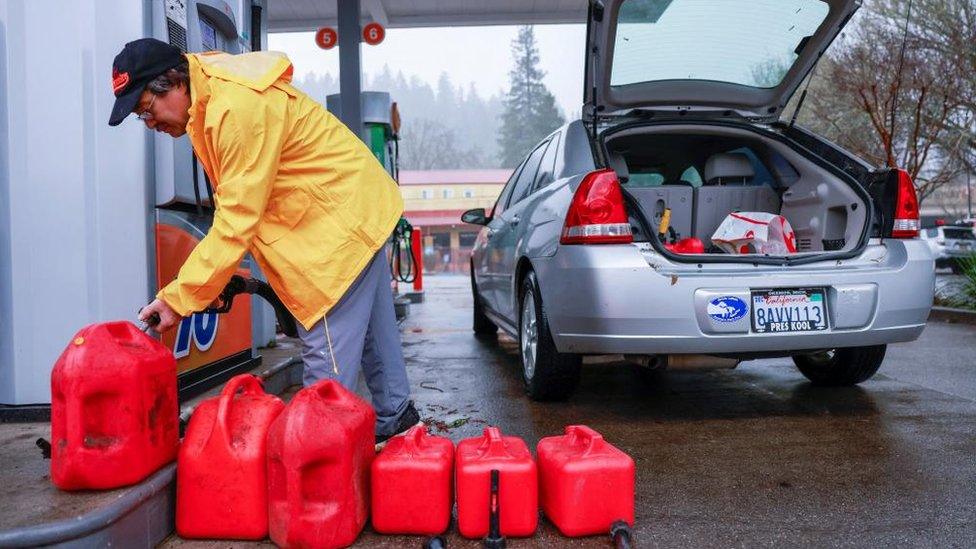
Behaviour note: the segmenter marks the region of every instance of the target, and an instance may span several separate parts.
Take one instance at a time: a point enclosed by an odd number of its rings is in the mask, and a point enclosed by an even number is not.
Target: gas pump
[[[152,135],[133,117],[117,128],[106,124],[115,100],[110,88],[111,62],[125,43],[147,35],[171,43],[190,53],[214,48],[236,53],[263,48],[266,41],[267,0],[77,0],[70,2],[0,2],[0,128],[0,266],[0,422],[8,417],[44,419],[49,416],[51,370],[69,337],[88,323],[135,319],[136,309],[174,276],[181,262],[211,226],[213,201],[202,170],[194,163],[189,140]],[[237,297],[232,311],[223,316],[208,314],[195,316],[162,340],[179,358],[181,396],[217,383],[237,369],[255,363],[252,341],[268,342],[251,336],[263,317],[273,335],[275,314],[269,306],[249,307],[258,294]],[[239,273],[245,281],[260,274],[246,263]],[[57,90],[58,101],[38,101],[44,90]]]
[[[398,181],[399,170],[398,159],[400,118],[396,102],[392,101],[390,93],[370,91],[361,93],[361,108],[364,125],[364,140],[379,162],[383,165],[394,180]],[[413,226],[402,216],[391,237],[391,253],[390,262],[391,274],[395,283],[410,283],[414,281],[419,263],[415,259],[412,250]],[[327,96],[327,109],[341,118],[341,105],[339,93]]]
[[[157,134],[153,136],[155,183],[155,287],[161,288],[175,278],[180,267],[198,242],[205,236],[213,221],[213,188],[202,167],[194,156],[188,137],[174,139],[167,135]],[[235,373],[255,366],[257,361],[252,344],[252,301],[239,298],[232,310],[221,313],[213,309],[196,313],[182,321],[176,329],[162,335],[162,342],[173,350],[177,359],[181,397],[190,395],[222,381]],[[238,0],[232,4],[222,0],[152,0],[152,35],[189,53],[216,50],[237,54],[261,47],[265,33],[264,1]],[[255,275],[256,265],[248,257],[236,273],[247,280]]]

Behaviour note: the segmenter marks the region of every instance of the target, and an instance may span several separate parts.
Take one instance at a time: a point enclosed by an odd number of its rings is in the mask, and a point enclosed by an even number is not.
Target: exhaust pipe
[[[625,360],[639,366],[653,370],[687,371],[723,369],[734,369],[741,362],[739,359],[720,357],[702,354],[683,354],[679,355],[625,355]]]

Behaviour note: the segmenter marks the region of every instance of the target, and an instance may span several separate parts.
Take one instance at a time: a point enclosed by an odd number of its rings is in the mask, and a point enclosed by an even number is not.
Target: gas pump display
[[[213,187],[194,156],[188,137],[174,139],[167,135],[154,134],[156,217],[156,286],[160,289],[175,278],[182,264],[199,241],[205,236],[213,221]],[[249,296],[236,298],[228,313],[200,312],[184,319],[177,328],[162,336],[162,343],[172,349],[177,360],[181,395],[187,395],[204,389],[236,372],[254,366],[255,360],[252,343],[252,310]],[[234,6],[222,0],[153,0],[153,36],[168,42],[189,53],[216,50],[238,54],[261,42],[246,37],[260,38],[262,29],[251,27],[262,23],[263,11],[249,0],[237,0]],[[246,264],[236,273],[248,279],[252,273]]]

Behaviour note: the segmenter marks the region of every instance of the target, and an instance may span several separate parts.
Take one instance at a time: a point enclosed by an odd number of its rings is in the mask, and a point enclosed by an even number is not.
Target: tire
[[[497,337],[497,326],[484,314],[484,306],[478,293],[474,275],[474,267],[472,262],[470,274],[473,303],[473,331],[477,336],[486,337]]]
[[[578,387],[581,375],[581,356],[573,354],[560,353],[556,348],[552,339],[548,320],[535,273],[530,270],[521,283],[519,306],[519,346],[525,392],[535,401],[559,401],[568,399]]]
[[[867,380],[877,372],[883,362],[886,350],[886,345],[835,349],[817,353],[793,356],[794,363],[803,375],[815,385],[822,386],[852,386]]]

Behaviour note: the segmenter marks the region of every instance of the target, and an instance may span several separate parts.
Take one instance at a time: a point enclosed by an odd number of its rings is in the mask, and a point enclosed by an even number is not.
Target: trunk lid
[[[861,0],[590,0],[587,34],[583,115],[587,120],[633,108],[685,113],[731,110],[750,119],[768,121],[777,119],[788,101],[820,57],[861,4]]]

